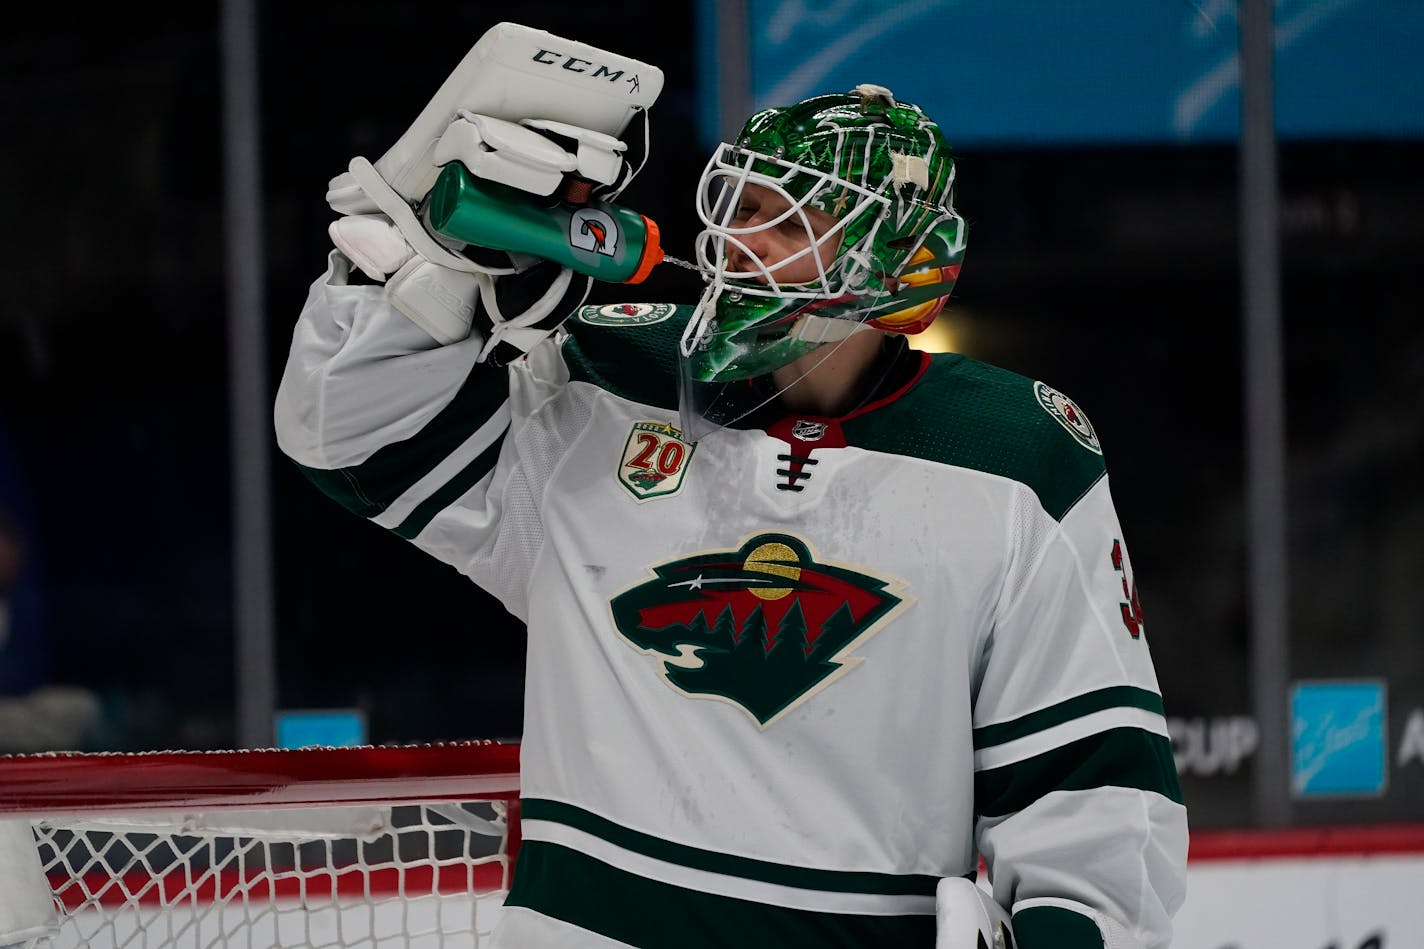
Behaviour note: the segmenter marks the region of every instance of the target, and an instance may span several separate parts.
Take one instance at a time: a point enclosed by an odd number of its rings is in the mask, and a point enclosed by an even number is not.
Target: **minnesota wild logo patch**
[[[1102,450],[1094,429],[1084,413],[1071,399],[1057,390],[1037,380],[1034,384],[1034,394],[1040,406],[1071,434],[1081,446],[1101,456]]]
[[[763,729],[864,661],[850,655],[910,600],[901,593],[904,584],[839,565],[818,561],[805,541],[789,534],[765,533],[752,537],[736,549],[698,554],[650,567],[654,577],[615,596],[609,603],[617,633],[634,649],[659,660],[659,673],[669,686],[689,697],[721,700],[737,705]]]
[[[639,501],[675,494],[681,488],[695,445],[682,439],[680,430],[668,424],[654,421],[640,421],[634,423],[624,447],[618,471],[619,482]]]
[[[623,326],[652,325],[668,319],[675,311],[675,306],[671,304],[626,303],[597,306],[593,305],[581,307],[577,318],[582,322],[593,325],[618,327]]]

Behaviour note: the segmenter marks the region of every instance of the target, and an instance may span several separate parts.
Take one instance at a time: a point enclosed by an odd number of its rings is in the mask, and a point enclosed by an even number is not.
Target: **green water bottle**
[[[441,234],[480,247],[529,254],[554,261],[575,271],[608,282],[640,283],[663,258],[657,225],[647,217],[617,205],[596,201],[576,205],[553,198],[542,199],[511,187],[474,177],[460,162],[451,162],[444,167],[427,199],[425,213],[431,227]]]

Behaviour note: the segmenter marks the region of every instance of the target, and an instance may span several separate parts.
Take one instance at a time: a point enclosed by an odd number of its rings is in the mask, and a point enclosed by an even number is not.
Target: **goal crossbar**
[[[425,745],[331,748],[113,753],[52,753],[0,756],[0,815],[33,818],[72,815],[219,808],[275,808],[320,805],[389,804],[415,802],[509,799],[518,795],[519,748],[517,744],[479,741]]]
[[[359,947],[477,946],[497,919],[519,844],[519,747],[515,744],[483,741],[425,745],[189,752],[69,753],[0,756],[0,943],[37,949],[255,946]]]

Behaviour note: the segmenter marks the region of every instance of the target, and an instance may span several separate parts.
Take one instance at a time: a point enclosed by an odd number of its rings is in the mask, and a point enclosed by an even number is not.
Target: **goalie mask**
[[[747,393],[727,399],[724,383],[764,376],[827,343],[834,343],[866,328],[910,335],[925,330],[943,308],[957,276],[964,248],[965,226],[951,205],[955,173],[951,150],[938,126],[916,106],[898,101],[882,86],[862,85],[851,93],[816,97],[791,106],[760,111],[747,122],[734,143],[719,146],[703,172],[697,211],[705,228],[697,238],[698,264],[709,284],[681,343],[685,427],[706,429],[733,422],[731,402],[746,403]],[[756,250],[773,244],[793,250],[766,260]],[[748,205],[772,211],[748,214]]]

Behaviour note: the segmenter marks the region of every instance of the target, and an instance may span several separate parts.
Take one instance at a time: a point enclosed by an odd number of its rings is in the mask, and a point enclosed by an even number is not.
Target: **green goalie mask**
[[[882,86],[861,85],[851,93],[815,97],[789,107],[767,109],[752,116],[733,143],[719,146],[704,170],[697,209],[705,229],[697,237],[698,264],[709,284],[681,344],[684,387],[751,379],[788,364],[821,345],[843,339],[867,327],[908,335],[923,331],[941,311],[957,277],[965,243],[965,226],[951,205],[955,173],[951,150],[938,126],[915,105],[898,101]],[[774,228],[794,237],[792,254],[776,260],[763,260],[756,252],[759,232]],[[780,213],[772,220],[738,214],[748,194],[763,194],[758,188],[774,192]]]

